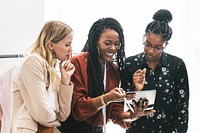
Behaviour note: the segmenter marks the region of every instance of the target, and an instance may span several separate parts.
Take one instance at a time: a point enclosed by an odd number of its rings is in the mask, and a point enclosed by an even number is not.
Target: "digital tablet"
[[[142,99],[140,98],[148,100],[149,102],[148,108],[145,110],[152,110],[154,108],[154,104],[156,96],[156,90],[146,90],[142,91],[137,91],[127,92],[127,95],[133,93],[135,93],[135,98],[132,99],[125,102],[127,102],[129,102],[127,103],[132,105],[132,100],[135,100],[136,103],[140,101],[138,100]],[[125,103],[124,107],[124,111],[130,110],[129,109],[126,105],[128,104],[126,103]]]

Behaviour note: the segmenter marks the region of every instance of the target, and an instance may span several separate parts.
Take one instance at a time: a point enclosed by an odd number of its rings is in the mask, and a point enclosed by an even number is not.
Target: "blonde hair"
[[[71,27],[64,23],[60,21],[49,21],[47,22],[46,22],[41,31],[37,39],[36,38],[36,42],[32,45],[31,49],[31,53],[36,53],[43,57],[46,61],[48,66],[47,66],[48,68],[55,67],[57,58],[56,60],[53,56],[52,52],[48,47],[48,45],[50,42],[57,43],[61,40],[65,38],[67,35],[73,31]],[[55,72],[51,70],[50,73],[51,77],[53,80],[53,81],[57,79],[56,77],[57,77]]]

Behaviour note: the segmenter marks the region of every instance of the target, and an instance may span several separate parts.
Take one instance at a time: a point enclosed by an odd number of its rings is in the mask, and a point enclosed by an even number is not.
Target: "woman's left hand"
[[[133,106],[134,112],[131,112],[130,116],[131,116],[133,120],[136,120],[143,116],[147,116],[149,114],[155,113],[155,110],[146,110],[148,106],[149,101],[147,100],[141,99],[140,98],[139,103],[135,103],[137,102],[133,101]]]

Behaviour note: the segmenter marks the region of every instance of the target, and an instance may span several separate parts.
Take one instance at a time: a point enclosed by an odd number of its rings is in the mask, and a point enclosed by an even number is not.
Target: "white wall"
[[[180,44],[180,48],[182,52],[182,54],[186,61],[188,69],[189,74],[190,88],[190,108],[189,129],[189,133],[198,133],[200,132],[199,119],[200,121],[199,109],[198,111],[199,106],[200,96],[199,97],[200,91],[200,84],[199,86],[200,78],[200,69],[199,71],[200,65],[200,45],[199,41],[200,21],[200,9],[199,7],[200,1],[196,0],[188,0],[188,2],[184,4],[185,8],[186,11],[181,15],[184,16],[184,24],[182,27],[182,33],[183,35],[181,39],[182,39],[182,43]]]
[[[89,29],[93,23],[93,22],[102,17],[113,17],[117,19],[122,25],[124,29],[126,42],[126,52],[127,56],[137,53],[142,50],[142,38],[146,25],[152,20],[152,16],[157,9],[163,8],[167,8],[172,12],[174,17],[171,23],[171,27],[176,27],[173,37],[170,41],[171,44],[176,43],[174,44],[178,44],[182,34],[179,34],[182,25],[180,25],[182,17],[180,16],[181,12],[181,5],[180,0],[153,0],[149,1],[145,0],[141,0],[136,2],[130,1],[125,2],[121,0],[100,0],[102,1],[94,0],[83,0],[85,1],[79,0],[51,0],[46,2],[46,9],[45,20],[57,19],[65,22],[68,24],[74,29],[75,33],[73,44],[74,52],[80,52],[86,40]],[[173,48],[169,45],[169,49],[173,52]],[[174,45],[171,46],[174,47]]]
[[[0,47],[0,55],[9,54],[19,54],[23,53],[33,44],[36,39],[36,38],[39,33],[40,29],[44,22],[44,1],[42,0],[0,0],[0,15],[1,19],[0,24],[0,38],[1,42]],[[4,72],[5,71],[14,65],[16,65],[20,59],[1,59],[0,57],[0,73]]]

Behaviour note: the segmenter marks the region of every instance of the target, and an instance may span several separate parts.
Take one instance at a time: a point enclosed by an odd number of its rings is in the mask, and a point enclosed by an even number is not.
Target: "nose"
[[[152,53],[154,52],[154,48],[152,47],[151,47],[147,50]]]
[[[116,44],[112,44],[112,46],[111,44],[109,48],[112,50],[116,50],[118,48],[114,45]]]
[[[73,52],[72,46],[70,45],[69,51],[72,52]]]

